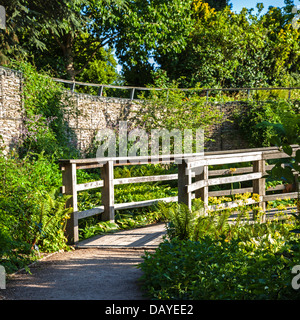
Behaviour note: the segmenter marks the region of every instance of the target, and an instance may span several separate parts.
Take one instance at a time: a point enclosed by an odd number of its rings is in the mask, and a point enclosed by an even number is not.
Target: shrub
[[[259,101],[255,100],[246,102],[248,104],[244,106],[245,110],[244,112],[236,112],[234,115],[238,126],[244,135],[247,139],[250,147],[266,147],[271,146],[270,138],[274,135],[274,129],[270,126],[266,126],[263,124],[266,120],[273,124],[278,123],[282,123],[284,120],[283,116],[289,113],[294,114],[297,108],[297,100],[294,104],[292,101],[276,98],[278,99],[273,100]]]
[[[300,292],[292,289],[291,283],[292,277],[291,268],[299,262],[300,255],[298,251],[293,251],[293,242],[288,243],[275,253],[267,249],[246,246],[242,241],[236,240],[228,242],[222,238],[215,240],[209,237],[205,237],[198,242],[174,239],[170,241],[164,241],[154,253],[145,253],[144,262],[139,266],[144,273],[141,279],[143,280],[143,287],[151,298],[158,299],[188,299],[192,300],[205,299],[300,299]]]
[[[65,206],[66,198],[59,194],[57,190],[61,183],[61,174],[58,167],[53,158],[48,158],[43,155],[30,154],[22,159],[15,154],[11,154],[7,157],[1,156],[0,161],[0,232],[0,263],[7,267],[9,272],[17,269],[27,263],[27,260],[33,258],[37,248],[44,252],[57,250],[66,248],[66,239],[64,235],[65,222],[70,212]]]
[[[291,272],[293,266],[299,263],[300,256],[299,239],[296,234],[291,233],[296,220],[288,219],[283,222],[269,221],[261,224],[258,219],[254,221],[249,219],[247,208],[239,207],[240,211],[235,222],[229,220],[230,211],[211,212],[206,215],[203,214],[203,207],[201,202],[194,204],[194,210],[190,211],[184,204],[160,204],[160,208],[163,213],[170,221],[167,228],[169,240],[165,240],[154,253],[145,253],[144,260],[139,266],[144,273],[142,277],[144,288],[150,298],[161,299],[300,299],[300,293],[293,290],[291,284],[292,277]]]
[[[19,138],[15,141],[18,151],[21,156],[25,156],[29,152],[40,153],[43,151],[48,155],[55,155],[61,158],[67,158],[79,155],[75,148],[75,136],[65,120],[64,114],[73,112],[71,101],[65,95],[63,86],[52,80],[50,76],[45,73],[38,73],[35,67],[29,63],[20,61],[13,61],[8,67],[23,71],[24,81],[23,91],[24,95],[24,103],[25,115],[23,121],[24,127]]]

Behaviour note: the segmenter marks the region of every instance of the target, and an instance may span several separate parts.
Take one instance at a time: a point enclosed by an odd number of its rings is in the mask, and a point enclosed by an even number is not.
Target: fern
[[[32,247],[33,249],[38,242],[42,242],[49,237],[52,237],[54,240],[56,237],[59,242],[60,240],[57,234],[58,230],[64,231],[66,226],[66,221],[69,217],[72,211],[72,208],[66,208],[65,206],[66,200],[71,196],[58,196],[56,190],[52,191],[43,195],[41,193],[41,198],[44,198],[40,206],[40,213],[38,216],[38,220],[34,222],[36,228],[34,231],[34,237],[32,243]]]

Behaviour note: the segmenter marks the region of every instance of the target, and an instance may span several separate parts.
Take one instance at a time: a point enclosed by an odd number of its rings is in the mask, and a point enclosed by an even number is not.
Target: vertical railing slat
[[[102,178],[104,181],[104,185],[102,188],[102,203],[104,206],[104,211],[102,214],[102,220],[105,221],[109,221],[114,222],[114,214],[115,216],[114,209],[114,182],[113,161],[106,161],[108,162],[102,166],[101,170],[101,174]]]
[[[73,212],[71,215],[70,219],[67,220],[66,231],[66,235],[69,244],[73,244],[79,241],[78,228],[78,222],[77,215],[78,209],[76,183],[77,185],[76,168],[76,164],[66,164],[62,169],[62,180],[64,188],[64,193],[67,195],[71,195],[71,198],[67,200],[66,207],[73,207]]]
[[[204,204],[205,211],[207,211],[208,207],[208,186],[203,187],[195,191],[195,198],[201,198]],[[195,182],[203,180],[206,181],[208,180],[208,166],[204,165],[206,166],[201,167],[202,171],[198,175],[196,171],[195,178]],[[201,168],[197,168],[198,170]]]
[[[192,181],[191,176],[191,170],[187,170],[187,165],[184,159],[182,159],[182,162],[178,164],[178,203],[183,203],[188,206],[189,209],[191,209],[191,193],[187,192],[187,186],[191,184]]]
[[[253,193],[259,194],[260,197],[264,197],[266,195],[265,186],[265,178],[259,178],[261,179],[257,179],[253,180]],[[253,172],[258,172],[262,173],[263,177],[265,174],[265,160],[259,160],[253,162]],[[258,204],[262,209],[264,212],[266,209],[266,204],[263,200],[262,202],[259,202]],[[263,221],[265,220],[265,216],[264,214]],[[255,211],[254,214],[255,216]]]

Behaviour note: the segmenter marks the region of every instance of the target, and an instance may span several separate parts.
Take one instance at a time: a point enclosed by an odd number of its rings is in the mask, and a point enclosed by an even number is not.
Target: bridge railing
[[[164,90],[167,91],[178,90],[186,92],[196,92],[201,95],[206,97],[207,102],[211,94],[214,94],[222,92],[231,93],[238,92],[242,92],[246,99],[250,99],[253,93],[259,91],[269,91],[271,92],[282,91],[286,92],[285,97],[290,100],[293,91],[298,92],[300,87],[264,87],[254,88],[250,87],[238,88],[164,88],[148,87],[128,86],[112,85],[102,84],[88,83],[55,78],[52,79],[58,83],[62,83],[68,86],[72,92],[76,92],[76,88],[89,87],[96,88],[97,96],[101,97],[105,94],[105,89],[115,89],[121,91],[128,91],[127,98],[131,100],[134,100],[138,92],[145,91],[160,91]]]
[[[62,194],[71,195],[67,205],[73,207],[73,213],[68,221],[66,233],[70,243],[75,243],[79,241],[78,228],[78,220],[101,213],[102,221],[114,221],[115,210],[129,209],[150,206],[160,201],[185,203],[191,209],[192,198],[202,198],[206,210],[219,210],[239,206],[238,202],[228,202],[218,206],[208,205],[208,196],[224,196],[247,192],[259,194],[259,200],[248,199],[246,204],[257,204],[265,210],[266,202],[278,199],[297,198],[297,194],[295,186],[292,192],[283,192],[286,186],[280,185],[266,190],[265,185],[266,170],[271,170],[274,164],[267,164],[271,160],[289,157],[274,147],[272,148],[245,149],[230,151],[208,152],[203,155],[170,155],[153,157],[95,158],[60,160],[60,167],[62,171]],[[165,198],[133,202],[115,203],[114,194],[114,186],[125,184],[167,181],[178,180],[178,196]],[[124,178],[114,179],[114,166],[120,166],[141,165],[150,163],[176,163],[178,167],[178,174],[172,174]],[[78,192],[101,187],[101,197],[102,205],[85,211],[78,211]],[[101,179],[92,182],[77,184],[77,169],[101,168]],[[235,189],[225,187],[234,183],[252,180],[252,186]],[[244,163],[244,167],[240,167],[232,169],[216,169],[215,166],[234,165]],[[225,185],[224,190],[214,191],[209,190],[209,186]],[[299,150],[299,146],[293,146],[293,151]],[[296,185],[299,177],[295,176]]]

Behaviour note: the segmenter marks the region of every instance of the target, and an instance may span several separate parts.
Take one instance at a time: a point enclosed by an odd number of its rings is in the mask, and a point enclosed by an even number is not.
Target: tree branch
[[[65,50],[65,46],[60,42],[58,38],[54,33],[52,30],[50,30],[55,40],[63,51]]]
[[[111,37],[104,39],[99,43],[95,49],[84,64],[79,70],[75,71],[75,76],[79,74],[84,70],[95,55],[100,48],[103,47],[112,40],[116,38],[116,36],[112,37],[111,39]],[[103,41],[104,40],[104,43]]]

